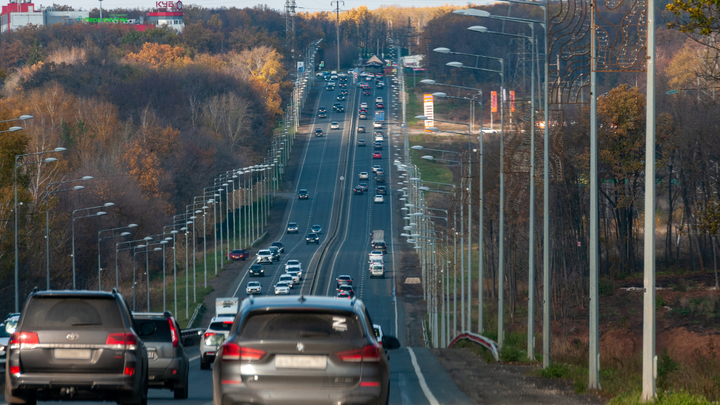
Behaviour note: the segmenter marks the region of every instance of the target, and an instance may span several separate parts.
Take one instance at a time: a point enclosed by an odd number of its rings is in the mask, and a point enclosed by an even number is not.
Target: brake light
[[[10,373],[14,375],[18,375],[21,373],[20,366],[10,366]]]
[[[17,332],[12,334],[10,339],[9,346],[12,349],[16,349],[21,348],[27,346],[33,346],[39,344],[39,339],[37,333],[31,332]]]
[[[234,322],[232,321],[223,321],[223,324],[231,324]]]
[[[223,345],[222,360],[225,361],[234,361],[238,360],[247,361],[253,361],[260,360],[266,353],[265,351],[243,347],[242,348],[238,345],[234,343],[227,343]]]
[[[215,333],[210,332],[206,332],[204,335],[204,339],[206,339],[210,337],[215,335]]]
[[[124,349],[129,350],[135,350],[137,346],[137,338],[134,334],[130,333],[112,333],[108,335],[106,341],[106,345],[120,346],[124,346]]]
[[[362,387],[379,387],[379,382],[365,381],[363,382],[361,382],[360,385]]]
[[[380,362],[380,347],[377,345],[368,345],[364,347],[365,348],[339,352],[336,354],[337,358],[344,362]]]
[[[135,368],[133,367],[125,367],[124,374],[125,375],[130,376],[134,375],[135,371]]]
[[[172,341],[172,343],[174,348],[178,347],[178,338],[176,329],[172,319],[168,319]]]

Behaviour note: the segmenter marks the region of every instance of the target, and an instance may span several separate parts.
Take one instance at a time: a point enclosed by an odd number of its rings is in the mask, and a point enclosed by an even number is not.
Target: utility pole
[[[295,45],[296,47],[295,38],[296,40],[295,31],[295,22],[294,20],[295,16],[296,4],[295,0],[286,0],[285,5],[286,34],[287,45],[290,49],[293,61],[293,69],[297,69],[295,61]]]
[[[344,1],[342,0],[334,0],[330,3],[336,5],[336,31],[337,53],[337,71],[339,74],[340,70],[340,41],[339,18],[339,7],[341,2],[344,6]]]

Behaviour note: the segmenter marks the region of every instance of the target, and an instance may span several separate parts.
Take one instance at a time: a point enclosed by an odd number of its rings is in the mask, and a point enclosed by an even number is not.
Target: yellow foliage
[[[191,59],[185,55],[185,49],[165,44],[149,43],[144,43],[142,49],[137,53],[129,53],[126,57],[126,61],[145,64],[154,68],[176,68],[184,66],[191,62]]]

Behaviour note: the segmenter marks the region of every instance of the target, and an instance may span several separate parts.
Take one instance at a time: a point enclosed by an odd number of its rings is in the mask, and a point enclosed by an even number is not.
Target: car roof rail
[[[300,294],[298,301],[301,303],[303,303],[307,300],[306,299],[303,294]]]
[[[251,294],[249,298],[250,304],[254,304],[254,296],[252,295]]]
[[[32,291],[33,294],[38,292],[38,288],[39,287],[35,286]]]
[[[354,306],[357,300],[357,297],[353,297],[350,303],[351,303],[351,306]]]

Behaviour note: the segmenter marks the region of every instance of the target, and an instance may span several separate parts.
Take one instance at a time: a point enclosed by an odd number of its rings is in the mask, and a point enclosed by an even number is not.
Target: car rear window
[[[33,297],[30,301],[23,317],[23,322],[22,326],[24,330],[48,330],[82,328],[92,329],[113,328],[123,328],[124,324],[117,303],[114,299],[96,298],[69,298],[47,297]]]
[[[230,330],[232,326],[232,322],[225,323],[223,322],[214,322],[210,324],[210,329],[218,331],[228,331]]]
[[[141,338],[143,341],[150,342],[171,342],[172,340],[170,330],[169,323],[167,319],[137,319],[136,317],[135,322],[139,331],[143,330],[143,325],[149,323],[154,326],[152,334],[146,335],[142,335]]]
[[[264,312],[249,315],[242,328],[240,335],[243,339],[260,340],[316,339],[327,340],[349,340],[363,338],[362,330],[357,316],[353,314],[341,313],[286,312],[280,312],[268,313]]]

